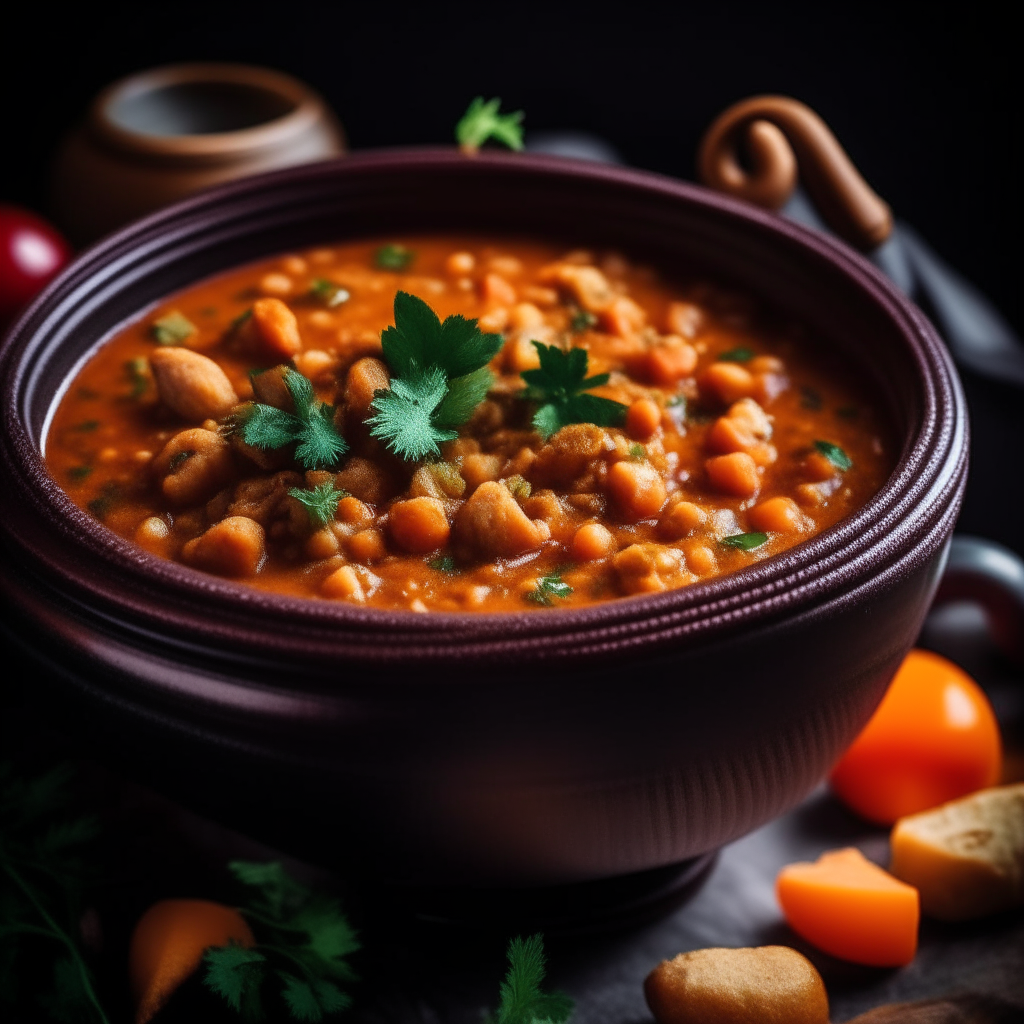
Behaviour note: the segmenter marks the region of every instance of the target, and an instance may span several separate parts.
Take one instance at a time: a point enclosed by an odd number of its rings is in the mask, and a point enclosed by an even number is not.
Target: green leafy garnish
[[[743,363],[751,361],[755,356],[756,353],[751,349],[746,347],[738,347],[720,354],[715,358],[719,361]]]
[[[532,424],[545,441],[565,425],[585,422],[603,426],[621,424],[626,412],[626,406],[616,401],[583,393],[589,390],[607,383],[609,379],[608,373],[587,377],[588,352],[581,348],[573,348],[566,352],[556,346],[533,341],[540,358],[540,369],[525,370],[520,374],[529,386],[519,393],[519,397],[538,402],[539,406],[533,417]]]
[[[228,329],[230,333],[236,331],[252,317],[253,313],[252,307],[249,307],[230,321]]]
[[[263,403],[252,403],[240,415],[233,425],[245,443],[261,449],[277,449],[295,442],[295,457],[308,470],[332,468],[347,449],[347,443],[334,426],[334,407],[320,402],[316,397],[312,384],[306,377],[294,370],[288,369],[283,378],[293,401],[295,412],[291,413]]]
[[[350,298],[350,294],[347,290],[324,278],[318,278],[312,281],[310,288],[310,294],[321,301],[327,308],[332,308],[342,304]]]
[[[522,122],[524,111],[517,111],[505,114],[500,113],[501,100],[497,98],[486,101],[480,95],[472,100],[466,112],[456,125],[455,130],[456,141],[464,152],[475,153],[487,140],[493,139],[517,151],[524,149]]]
[[[445,573],[454,573],[456,570],[456,565],[454,559],[449,555],[435,557],[426,563],[433,570]]]
[[[556,571],[540,578],[537,583],[536,588],[526,594],[526,600],[545,606],[552,606],[552,597],[567,598],[574,592],[574,588],[562,580],[560,571]]]
[[[148,361],[142,356],[128,360],[125,364],[125,368],[131,387],[130,398],[139,399],[148,389],[149,383]]]
[[[71,769],[62,765],[36,777],[20,778],[9,764],[0,762],[0,1018],[15,1020],[55,1020],[110,1023],[94,988],[94,980],[76,940],[84,907],[83,895],[91,876],[85,854],[99,831],[95,818],[73,812],[70,798]],[[28,1000],[39,1004],[28,1012]]]
[[[103,520],[114,503],[120,496],[120,489],[117,483],[109,480],[103,487],[99,495],[87,503],[88,510],[99,520]]]
[[[382,332],[382,351],[393,375],[390,389],[377,392],[371,407],[375,414],[367,419],[372,435],[384,441],[392,451],[408,461],[440,456],[440,443],[457,437],[454,427],[468,420],[494,381],[487,364],[502,346],[501,335],[481,333],[476,321],[453,314],[442,323],[426,301],[400,290],[394,301],[395,324]]]
[[[313,893],[287,874],[279,862],[264,864],[236,861],[228,865],[240,883],[255,890],[253,897],[238,910],[247,918],[259,940],[253,950],[234,945],[209,949],[204,955],[204,985],[252,1022],[268,1020],[263,1007],[262,991],[272,976],[280,982],[279,996],[293,1020],[317,1022],[350,1006],[351,998],[339,985],[356,979],[346,958],[361,947],[337,900]]]
[[[348,491],[336,489],[331,481],[327,481],[310,489],[292,488],[287,492],[302,504],[307,510],[311,523],[318,527],[323,527],[334,520],[340,500],[348,495]]]
[[[849,470],[852,466],[852,461],[842,448],[830,442],[822,440],[814,440],[814,448],[835,466],[842,471]]]
[[[821,394],[814,389],[805,385],[800,386],[801,402],[801,407],[813,411],[817,411],[821,409],[823,404]]]
[[[90,475],[93,471],[93,467],[89,465],[81,465],[73,467],[68,470],[68,477],[74,482],[80,482]]]
[[[719,544],[723,546],[748,551],[756,548],[766,543],[768,539],[768,535],[763,532],[749,532],[723,537],[719,539]]]
[[[381,269],[400,271],[407,269],[415,257],[415,252],[397,244],[390,243],[383,246],[376,251],[374,258],[375,265]]]
[[[575,311],[572,316],[570,323],[570,327],[573,332],[579,333],[589,329],[596,324],[598,319],[596,315],[591,312],[581,309]]]
[[[167,315],[154,321],[150,328],[150,334],[157,343],[163,345],[175,345],[180,344],[196,333],[197,328],[188,318],[178,311],[173,311]]]
[[[517,937],[510,941],[507,952],[508,970],[499,990],[500,1002],[497,1012],[488,1018],[488,1024],[566,1024],[573,1011],[573,1001],[563,993],[545,993],[540,989],[545,975],[545,960],[542,935],[537,934],[525,939]]]
[[[191,450],[183,450],[172,455],[169,461],[169,470],[173,473],[186,461],[190,458],[195,455],[195,451]]]

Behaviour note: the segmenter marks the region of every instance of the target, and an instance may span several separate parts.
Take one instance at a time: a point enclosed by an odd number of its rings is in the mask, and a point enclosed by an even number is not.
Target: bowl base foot
[[[509,935],[543,931],[546,935],[590,933],[638,926],[657,919],[680,907],[702,887],[717,856],[717,850],[673,865],[606,879],[554,886],[501,888],[387,886],[380,894],[395,914],[419,925],[477,931],[494,931]]]

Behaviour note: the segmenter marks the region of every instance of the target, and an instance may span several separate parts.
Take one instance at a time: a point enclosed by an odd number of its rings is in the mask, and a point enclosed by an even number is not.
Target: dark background
[[[776,5],[514,4],[463,6],[278,2],[227,5],[183,3],[55,6],[20,5],[18,27],[5,26],[0,74],[4,100],[4,159],[0,161],[0,198],[45,210],[49,164],[56,144],[102,86],[125,74],[166,62],[212,59],[262,64],[288,71],[319,89],[340,116],[353,148],[450,142],[453,125],[474,95],[502,96],[504,109],[525,109],[527,132],[574,129],[600,134],[636,166],[692,179],[697,141],[716,113],[741,97],[762,92],[787,93],[811,105],[826,119],[871,184],[943,257],[985,292],[1024,335],[1020,278],[1022,158],[1017,36],[1006,16],[974,3],[943,12],[934,6],[915,13],[859,4],[780,11]],[[966,376],[976,438],[971,491],[961,526],[1024,549],[1018,534],[1024,472],[1024,423],[1019,392]]]

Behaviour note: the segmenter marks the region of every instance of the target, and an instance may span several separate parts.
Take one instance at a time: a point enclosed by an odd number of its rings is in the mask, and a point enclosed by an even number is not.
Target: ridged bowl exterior
[[[967,418],[959,382],[943,345],[922,313],[851,249],[780,219],[687,184],[645,173],[540,157],[426,151],[368,154],[268,175],[221,187],[130,226],[86,252],[55,281],[11,330],[0,351],[4,429],[0,444],[0,529],[6,633],[34,663],[30,685],[101,754],[197,808],[307,858],[423,883],[540,884],[599,878],[665,865],[717,848],[792,806],[816,784],[867,719],[916,635],[936,587],[966,478]],[[163,296],[211,273],[274,253],[349,238],[471,230],[615,247],[671,272],[694,269],[762,297],[799,320],[868,375],[901,443],[898,465],[881,491],[862,510],[802,545],[707,584],[585,608],[499,615],[410,614],[283,597],[205,575],[138,550],[78,510],[46,471],[39,448],[55,397],[81,360],[125,321]]]

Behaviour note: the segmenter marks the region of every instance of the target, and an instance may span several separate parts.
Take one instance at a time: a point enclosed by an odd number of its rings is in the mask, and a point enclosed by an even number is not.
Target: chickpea
[[[232,516],[214,525],[199,537],[186,543],[182,550],[182,556],[186,562],[204,570],[229,577],[244,577],[254,575],[260,567],[265,556],[264,529],[253,520],[240,516]]]
[[[644,441],[650,438],[660,426],[662,416],[660,407],[652,399],[638,399],[629,406],[626,416],[626,429],[631,436],[640,441]]]
[[[606,479],[606,486],[609,494],[621,512],[630,520],[636,521],[657,515],[665,501],[667,494],[664,480],[653,466],[647,463],[620,461],[610,466]]]
[[[204,500],[223,486],[233,474],[233,462],[229,442],[217,434],[198,427],[176,434],[152,462],[153,469],[158,478],[162,478],[161,489],[167,499],[177,505],[192,505]]]
[[[352,535],[348,540],[347,548],[349,556],[354,560],[363,563],[368,563],[380,560],[387,554],[386,546],[383,536],[379,530],[370,528],[362,530]]]
[[[582,526],[576,531],[571,544],[571,551],[574,559],[581,562],[593,561],[605,557],[615,549],[615,540],[610,531],[602,525],[597,523],[590,523]]]
[[[203,355],[181,347],[168,347],[154,351],[149,360],[160,399],[165,405],[184,419],[195,422],[209,418],[218,419],[229,411],[238,401],[237,395],[227,376],[217,363]]]
[[[751,508],[748,513],[748,521],[757,530],[768,532],[801,532],[807,528],[807,521],[794,500],[788,497],[779,496],[765,501]]]
[[[319,560],[329,558],[338,553],[340,545],[337,537],[330,528],[324,527],[313,533],[307,540],[304,547],[305,553],[309,559]]]
[[[659,529],[662,535],[671,540],[676,540],[689,535],[707,524],[708,520],[708,513],[702,508],[690,501],[679,501],[668,510],[659,523]]]
[[[449,255],[445,262],[445,269],[448,274],[453,277],[458,277],[466,275],[470,273],[475,269],[476,261],[472,253],[465,251],[459,251]]]
[[[711,458],[705,461],[705,467],[712,484],[719,490],[738,497],[747,498],[755,496],[760,488],[760,478],[755,461],[747,453],[732,453]]]
[[[293,282],[287,275],[279,272],[266,273],[260,280],[259,288],[262,293],[268,296],[283,297],[289,295],[293,289]]]
[[[700,380],[701,388],[709,391],[722,402],[730,405],[738,400],[753,395],[755,390],[755,378],[744,366],[729,362],[716,362],[709,367]]]

